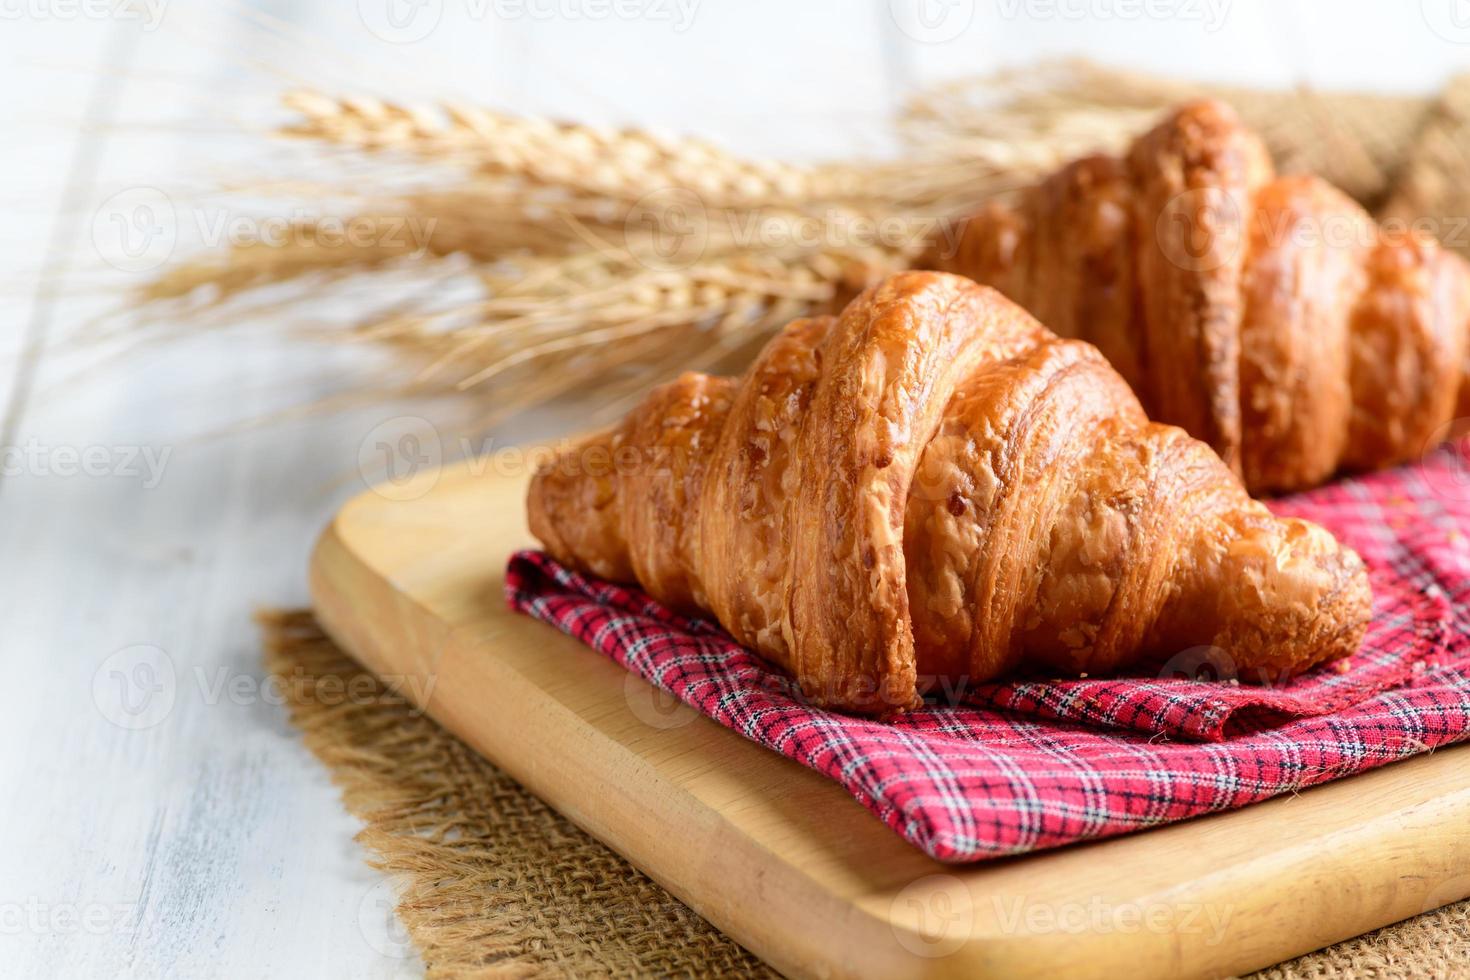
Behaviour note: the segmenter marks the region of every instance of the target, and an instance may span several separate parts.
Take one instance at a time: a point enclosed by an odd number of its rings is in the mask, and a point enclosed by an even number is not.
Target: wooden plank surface
[[[322,536],[312,562],[312,591],[317,613],[337,641],[507,771],[781,971],[801,977],[996,976],[1216,976],[1264,966],[1462,897],[1470,888],[1469,746],[1461,746],[1281,799],[1120,839],[969,867],[939,865],[897,837],[835,784],[685,709],[671,710],[647,684],[561,633],[506,609],[501,592],[506,557],[531,542],[522,517],[526,474],[481,459],[361,495],[345,506]]]
[[[279,89],[295,86],[423,99],[448,96],[607,124],[628,122],[709,136],[743,153],[809,159],[891,149],[885,117],[917,84],[1080,49],[1103,59],[1226,79],[1428,88],[1467,61],[1465,39],[1435,34],[1417,10],[1391,12],[1376,0],[1320,5],[1235,3],[1223,29],[1207,37],[1190,22],[1062,18],[1040,5],[945,4],[943,10],[973,15],[955,36],[905,32],[900,0],[701,1],[687,30],[653,20],[601,21],[553,16],[475,16],[486,4],[422,3],[443,13],[434,29],[407,44],[372,31],[375,2],[255,0],[216,4],[173,0],[154,25],[113,16],[120,4],[10,3],[0,21],[0,124],[7,137],[0,198],[9,219],[0,230],[0,403],[6,404],[5,449],[103,448],[116,466],[101,476],[63,475],[42,464],[0,477],[1,666],[16,693],[0,725],[0,779],[12,795],[1,816],[0,898],[0,972],[17,976],[413,976],[422,971],[390,916],[391,896],[350,839],[356,825],[276,704],[264,698],[251,609],[307,601],[305,566],[314,533],[355,489],[359,447],[378,427],[419,409],[395,407],[218,437],[228,427],[368,379],[354,361],[320,347],[263,342],[260,321],[100,366],[62,342],[143,275],[108,266],[93,240],[93,225],[113,193],[143,186],[178,194],[186,233],[199,216],[187,194],[221,179],[273,173],[281,151],[263,138]],[[139,646],[159,650],[173,670],[173,707],[149,728],[119,727],[92,685],[118,667],[110,658]],[[491,433],[497,445],[559,434],[584,420],[550,409]],[[122,472],[121,452],[168,454],[158,482]],[[21,356],[40,304],[48,305],[35,357]],[[49,261],[54,233],[66,262]]]

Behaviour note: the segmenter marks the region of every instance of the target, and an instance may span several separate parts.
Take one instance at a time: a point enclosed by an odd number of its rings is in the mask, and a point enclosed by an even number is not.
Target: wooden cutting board
[[[523,518],[524,475],[502,475],[484,460],[421,474],[405,484],[364,493],[345,506],[319,540],[310,572],[317,615],[335,639],[369,668],[418,701],[435,719],[777,969],[797,977],[1130,977],[1219,976],[1262,967],[1470,895],[1470,744],[1445,750],[1284,798],[1123,838],[971,866],[943,866],[904,842],[830,781],[711,722],[549,626],[509,612],[501,595],[508,554],[532,543]]]

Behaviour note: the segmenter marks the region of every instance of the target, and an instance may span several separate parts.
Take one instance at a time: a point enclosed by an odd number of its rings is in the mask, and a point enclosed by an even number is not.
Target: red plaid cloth
[[[816,709],[804,703],[793,682],[732,641],[713,623],[672,614],[639,591],[580,576],[538,552],[522,552],[511,559],[506,590],[510,605],[574,636],[724,725],[841,783],[857,800],[910,842],[939,860],[961,862],[1021,853],[1123,833],[1244,805],[1367,769],[1470,737],[1470,443],[1409,466],[1274,502],[1273,510],[1320,522],[1357,550],[1368,564],[1375,593],[1375,618],[1363,649],[1344,666],[1327,666],[1278,687],[1230,684],[1231,666],[1219,651],[1188,651],[1148,676],[1096,680],[1022,681],[982,685],[966,692],[964,706],[927,705],[889,724]],[[1224,673],[1226,683],[1197,678]]]

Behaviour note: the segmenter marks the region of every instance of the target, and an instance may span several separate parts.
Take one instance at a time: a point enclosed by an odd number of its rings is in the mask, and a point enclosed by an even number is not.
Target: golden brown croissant
[[[796,320],[770,342],[742,380],[689,373],[656,390],[617,427],[585,441],[538,469],[528,494],[531,529],[555,558],[608,579],[637,583],[668,607],[710,613],[738,640],[791,672],[815,702],[875,714],[916,704],[919,678],[982,681],[1026,665],[1070,673],[1110,671],[1158,654],[1212,643],[1245,668],[1288,674],[1356,650],[1369,615],[1370,593],[1361,559],[1315,524],[1276,518],[1251,499],[1209,448],[1174,427],[1151,423],[1122,379],[1090,344],[1059,339],[995,291],[943,273],[905,273],[886,280],[855,299],[840,316]]]
[[[1220,102],[1202,101],[1181,107],[1135,142],[1124,158],[1096,156],[1078,160],[1020,196],[1014,205],[993,204],[969,217],[954,240],[937,244],[921,265],[956,272],[999,289],[1062,335],[1096,344],[1135,390],[1152,418],[1181,426],[1216,449],[1254,491],[1285,491],[1317,485],[1339,470],[1390,466],[1420,455],[1456,414],[1457,391],[1470,412],[1470,319],[1470,267],[1415,230],[1381,230],[1355,202],[1314,176],[1276,177],[1260,141]]]

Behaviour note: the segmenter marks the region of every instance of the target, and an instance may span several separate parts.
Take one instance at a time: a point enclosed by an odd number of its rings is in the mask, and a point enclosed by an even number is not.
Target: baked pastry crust
[[[1369,617],[1370,593],[1360,558],[1315,524],[1275,517],[1252,500],[1213,451],[1177,428],[1150,422],[1129,387],[1092,345],[1058,338],[1001,294],[951,274],[904,272],[868,289],[839,316],[797,320],[775,337],[739,381],[689,373],[654,391],[621,424],[558,455],[535,474],[527,499],[531,529],[556,559],[609,579],[636,583],[668,607],[711,615],[740,642],[789,671],[815,703],[877,715],[913,707],[927,683],[983,682],[1024,666],[1071,674],[1114,670],[1204,644],[1217,646],[1246,674],[1287,675],[1356,650]]]
[[[1319,485],[1341,469],[1362,470],[1395,465],[1417,457],[1447,433],[1449,421],[1470,411],[1470,267],[1416,229],[1381,230],[1355,202],[1314,176],[1276,176],[1261,143],[1223,102],[1205,100],[1178,107],[1120,158],[1095,155],[1070,164],[1008,204],[992,203],[966,219],[954,245],[937,245],[919,265],[959,273],[999,289],[1061,334],[1096,344],[1136,391],[1152,418],[1180,426],[1212,446],[1255,492],[1291,491]]]

